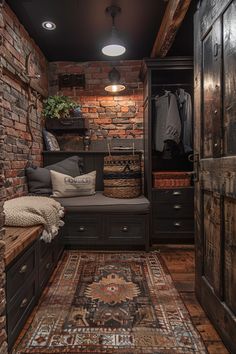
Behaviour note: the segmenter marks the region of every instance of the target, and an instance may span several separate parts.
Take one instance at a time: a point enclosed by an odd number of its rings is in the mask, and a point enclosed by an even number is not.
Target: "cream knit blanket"
[[[58,234],[59,227],[63,226],[64,222],[60,219],[64,216],[64,209],[60,203],[51,198],[46,197],[30,196],[25,196],[9,200],[4,203],[5,223],[6,226],[17,226],[24,227],[42,224],[44,226],[44,230],[41,237],[45,242],[51,242],[54,237]]]

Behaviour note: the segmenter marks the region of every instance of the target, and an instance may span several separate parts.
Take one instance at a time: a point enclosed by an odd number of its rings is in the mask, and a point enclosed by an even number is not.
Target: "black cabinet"
[[[166,91],[170,91],[174,94],[181,88],[185,90],[192,98],[193,103],[193,59],[190,57],[169,57],[161,59],[145,59],[141,71],[141,77],[144,83],[144,186],[145,194],[151,202],[151,231],[150,235],[152,244],[163,243],[192,243],[194,238],[194,219],[193,201],[194,199],[193,186],[186,188],[171,188],[172,184],[166,183],[166,189],[157,188],[153,185],[152,176],[153,172],[165,172],[166,175],[176,172],[189,172],[193,170],[193,165],[189,158],[189,153],[184,152],[183,147],[181,149],[181,134],[179,146],[176,142],[176,149],[171,156],[167,157],[155,147],[158,140],[156,133],[158,118],[156,111],[156,102],[157,96],[162,96]],[[179,183],[173,183],[173,187]]]
[[[194,220],[193,216],[194,212],[194,206],[193,201],[194,191],[192,187],[187,188],[165,189],[157,189],[152,191],[152,238],[154,243],[167,242],[172,242],[179,243],[183,242],[188,243],[192,243],[194,238]]]
[[[51,243],[45,243],[43,240],[37,239],[14,260],[9,265],[6,270],[6,285],[7,307],[6,313],[7,317],[8,347],[11,349],[32,310],[36,304],[62,253],[64,246],[62,240],[62,229]]]
[[[7,268],[6,275],[6,284],[7,306],[7,320],[8,342],[9,349],[11,348],[20,332],[29,315],[37,301],[38,283],[38,270],[37,249],[38,244],[36,240],[30,247],[26,250]]]
[[[74,248],[83,247],[91,249],[102,248],[110,249],[117,248],[115,249],[141,248],[146,247],[147,250],[149,246],[149,214],[144,214],[134,215],[127,213],[123,214],[118,212],[112,214],[100,213],[90,213],[86,214],[80,213],[73,213],[71,212],[66,215],[65,220],[64,242],[67,247]]]

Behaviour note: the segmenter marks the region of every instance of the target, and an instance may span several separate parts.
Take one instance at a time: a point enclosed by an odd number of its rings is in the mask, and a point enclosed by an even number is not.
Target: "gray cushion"
[[[26,169],[26,173],[28,184],[29,193],[34,194],[44,195],[48,195],[52,194],[52,187],[51,183],[50,170],[52,170],[75,177],[81,175],[83,171],[83,159],[77,156],[73,156],[52,165],[46,166],[45,168],[37,167],[30,167]]]
[[[66,198],[53,198],[60,202],[65,208],[67,212],[78,212],[78,214],[81,212],[107,212],[107,213],[111,212],[115,212],[144,213],[149,213],[150,203],[143,195],[137,198],[130,199],[126,199],[110,198],[103,195],[103,192],[96,192],[96,194],[92,196],[86,196]]]

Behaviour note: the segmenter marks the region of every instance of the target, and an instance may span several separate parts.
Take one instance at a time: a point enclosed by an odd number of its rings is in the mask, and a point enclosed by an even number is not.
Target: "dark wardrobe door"
[[[236,1],[226,1],[202,1],[201,5],[195,16],[195,134],[195,169],[197,178],[195,198],[196,252],[196,292],[199,300],[213,322],[231,352],[236,354],[236,200]]]

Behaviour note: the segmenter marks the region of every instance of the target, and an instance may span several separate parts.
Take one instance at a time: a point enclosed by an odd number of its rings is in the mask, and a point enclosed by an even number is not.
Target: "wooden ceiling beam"
[[[173,43],[178,30],[180,27],[183,21],[192,0],[169,0],[165,12],[164,16],[153,47],[151,54],[151,58],[161,57],[165,57],[170,49]]]

